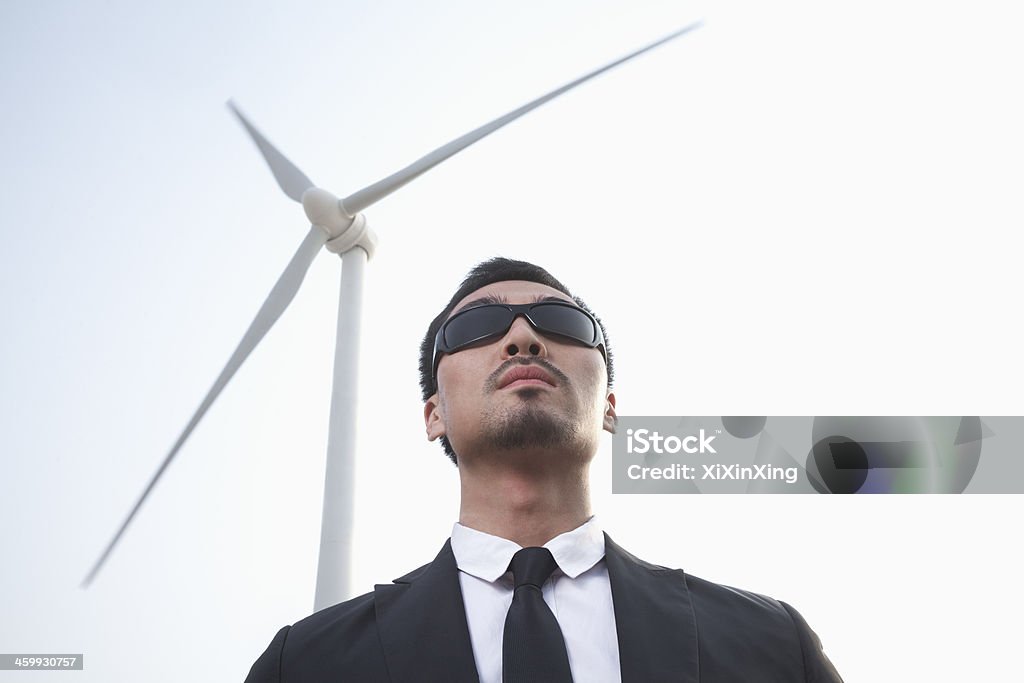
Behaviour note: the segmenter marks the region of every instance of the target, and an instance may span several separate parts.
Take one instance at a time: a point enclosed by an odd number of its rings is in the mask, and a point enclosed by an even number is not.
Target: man
[[[841,681],[813,632],[794,609],[770,598],[723,586],[639,560],[615,544],[598,526],[589,506],[589,468],[603,431],[614,432],[616,421],[612,358],[602,322],[546,270],[525,262],[496,258],[476,266],[429,328],[421,346],[420,369],[427,437],[438,440],[458,468],[461,486],[460,519],[434,561],[367,594],[320,611],[280,631],[249,672],[248,683],[317,683],[321,681],[558,681],[820,683]]]

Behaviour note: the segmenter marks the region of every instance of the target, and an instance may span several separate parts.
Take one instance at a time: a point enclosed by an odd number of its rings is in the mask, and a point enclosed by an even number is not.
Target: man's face
[[[534,329],[524,317],[517,317],[505,335],[441,357],[437,370],[438,392],[425,403],[424,414],[429,440],[447,436],[461,462],[491,454],[532,464],[545,454],[578,461],[590,461],[597,449],[601,430],[614,431],[614,395],[607,390],[607,369],[601,352],[553,335],[545,335]],[[503,281],[480,288],[459,301],[452,314],[486,303],[526,304],[551,299],[573,303],[570,297],[550,287],[529,281]]]

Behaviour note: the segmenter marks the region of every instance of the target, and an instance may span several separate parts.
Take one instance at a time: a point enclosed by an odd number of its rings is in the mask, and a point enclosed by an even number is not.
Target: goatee
[[[488,428],[486,432],[490,448],[497,450],[514,450],[538,448],[556,449],[568,446],[576,441],[578,426],[572,420],[545,410],[529,401],[528,390],[520,390],[523,404],[500,414],[490,415],[485,419]]]

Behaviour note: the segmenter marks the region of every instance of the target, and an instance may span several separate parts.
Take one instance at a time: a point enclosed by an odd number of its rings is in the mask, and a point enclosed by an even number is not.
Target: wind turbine
[[[223,389],[294,298],[315,256],[325,247],[341,256],[342,267],[319,559],[314,607],[317,611],[348,598],[350,573],[348,559],[353,517],[353,497],[359,341],[364,267],[375,250],[377,240],[361,212],[448,158],[532,110],[595,77],[619,65],[701,26],[697,21],[550,92],[446,144],[391,175],[342,199],[315,185],[299,168],[277,150],[232,102],[227,103],[252,138],[284,193],[303,206],[311,227],[227,363],[114,536],[81,585],[88,588],[168,466]]]

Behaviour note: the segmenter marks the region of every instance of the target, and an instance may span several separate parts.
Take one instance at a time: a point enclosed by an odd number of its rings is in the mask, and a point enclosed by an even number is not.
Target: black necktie
[[[503,640],[503,683],[570,683],[572,679],[567,652],[561,630],[555,617],[543,599],[541,587],[557,566],[549,550],[541,547],[529,547],[516,552],[509,566],[515,585],[513,599],[506,617]]]

